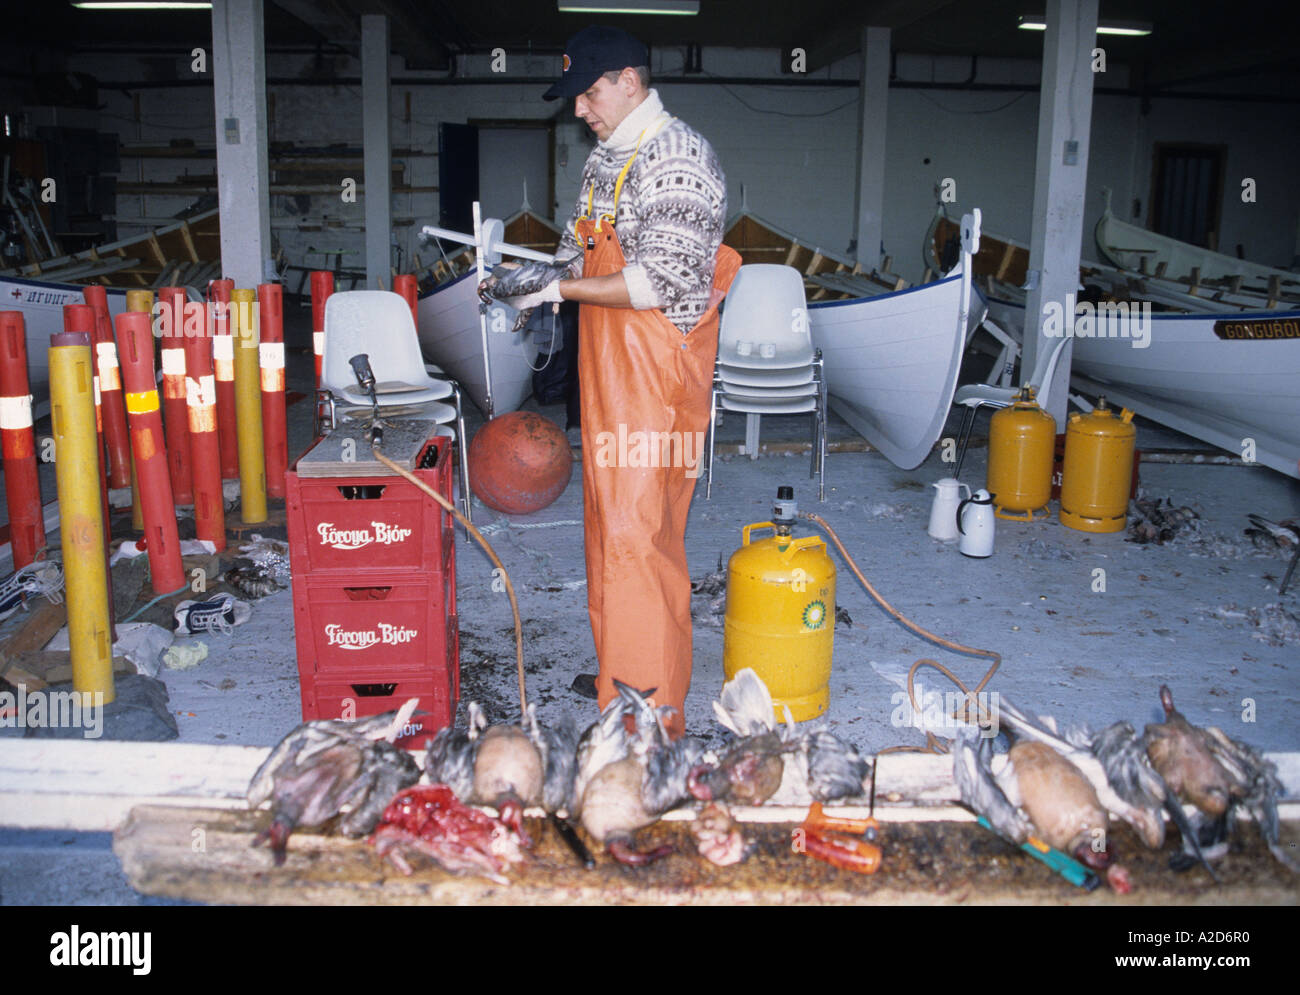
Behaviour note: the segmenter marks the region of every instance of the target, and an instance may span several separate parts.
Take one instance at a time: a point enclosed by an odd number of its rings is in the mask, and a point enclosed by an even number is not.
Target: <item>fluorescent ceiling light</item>
[[[1117,21],[1103,21],[1098,23],[1096,33],[1100,35],[1141,36],[1151,35],[1153,29],[1152,25],[1139,22]],[[1022,15],[1019,19],[1018,27],[1023,30],[1046,31],[1045,17],[1041,15]]]
[[[172,10],[190,10],[197,11],[212,9],[210,0],[162,0],[80,0],[71,4],[77,9],[109,11]]]
[[[627,0],[623,3],[618,0],[558,0],[558,11],[573,13],[595,13],[636,15],[697,15],[700,7],[698,0]]]

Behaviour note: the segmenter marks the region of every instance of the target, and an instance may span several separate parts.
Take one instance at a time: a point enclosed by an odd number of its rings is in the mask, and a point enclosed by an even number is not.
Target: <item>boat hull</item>
[[[1098,392],[1148,418],[1241,456],[1253,447],[1256,461],[1291,477],[1300,478],[1300,310],[1229,315],[1151,315],[1148,347],[1138,348],[1122,326],[1112,327],[1110,337],[1075,337],[1071,375],[1090,393]],[[1245,338],[1253,330],[1263,330],[1266,337]]]
[[[85,304],[81,285],[54,283],[15,277],[0,277],[0,310],[16,310],[22,313],[26,331],[29,382],[33,401],[33,416],[38,418],[50,412],[48,361],[49,336],[63,331],[63,307],[68,304]],[[114,317],[125,310],[125,291],[108,287],[107,298],[110,314]]]
[[[963,277],[959,268],[942,280],[902,291],[846,301],[810,303],[809,312],[813,343],[822,350],[831,406],[891,462],[903,469],[914,469],[928,457],[947,419],[961,364],[973,298],[963,294]]]
[[[488,417],[516,410],[532,392],[532,371],[537,362],[537,348],[523,331],[511,331],[518,312],[504,304],[494,305],[489,314],[487,337],[487,362],[484,356],[484,338],[480,325],[476,273],[472,270],[420,298],[418,304],[420,345],[426,360],[437,365],[459,383],[466,396]]]

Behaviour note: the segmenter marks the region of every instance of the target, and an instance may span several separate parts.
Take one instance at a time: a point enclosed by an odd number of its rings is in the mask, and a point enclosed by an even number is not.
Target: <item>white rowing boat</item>
[[[1129,308],[1114,314],[1094,313],[1087,336],[1076,335],[1072,351],[1071,386],[1087,395],[1102,395],[1156,422],[1292,477],[1300,478],[1300,311],[1240,311],[1209,313],[1154,312],[1142,319]],[[1025,324],[1025,304],[1001,299],[996,304],[1007,328],[1021,334]],[[1140,332],[1133,322],[1143,321]]]
[[[436,265],[433,270],[445,279],[418,300],[418,334],[423,355],[457,381],[465,393],[487,418],[519,409],[532,390],[532,374],[538,363],[538,347],[524,331],[512,331],[518,312],[501,302],[488,307],[485,328],[480,324],[479,275],[473,248],[463,249]],[[552,254],[562,233],[553,223],[530,212],[526,200],[524,206],[502,224],[502,238],[512,246]]]
[[[1116,218],[1110,210],[1110,192],[1103,190],[1105,208],[1093,232],[1098,251],[1106,261],[1121,269],[1196,284],[1210,279],[1241,278],[1231,281],[1233,291],[1238,292],[1245,286],[1259,294],[1276,298],[1276,289],[1291,293],[1300,292],[1300,275],[1286,270],[1241,259],[1187,243],[1144,229]]]
[[[1134,347],[1141,338],[1126,333],[1127,317],[1109,329],[1114,335],[1074,338],[1071,382],[1088,393],[1102,395],[1155,421],[1295,478],[1300,478],[1300,310],[1201,315],[1151,314],[1145,348]]]
[[[532,390],[532,372],[537,363],[538,350],[524,330],[512,331],[517,311],[499,302],[489,307],[486,336],[488,351],[485,363],[483,334],[480,328],[477,271],[472,269],[455,279],[440,285],[418,300],[419,338],[423,355],[458,382],[465,393],[487,418],[519,409]]]
[[[972,298],[968,269],[960,266],[938,282],[871,297],[808,304],[813,343],[822,350],[831,407],[895,465],[907,470],[922,464],[938,440],[948,416],[967,337],[974,310],[982,317],[983,307],[977,296]]]
[[[939,438],[949,412],[966,341],[986,313],[982,300],[971,292],[969,259],[937,282],[911,287],[889,271],[889,259],[870,272],[835,252],[811,245],[744,209],[728,223],[725,243],[740,252],[744,263],[782,263],[801,272],[808,295],[808,313],[813,344],[822,350],[830,406],[889,460],[900,468],[913,469],[926,459]]]

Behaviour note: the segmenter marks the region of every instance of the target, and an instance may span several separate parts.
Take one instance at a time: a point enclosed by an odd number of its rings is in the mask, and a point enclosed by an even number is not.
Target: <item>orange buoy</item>
[[[542,509],[554,502],[566,487],[572,472],[572,454],[566,436],[555,423],[537,413],[517,411],[492,419],[476,433],[470,445],[469,462],[472,491],[488,506],[508,514],[528,514]]]

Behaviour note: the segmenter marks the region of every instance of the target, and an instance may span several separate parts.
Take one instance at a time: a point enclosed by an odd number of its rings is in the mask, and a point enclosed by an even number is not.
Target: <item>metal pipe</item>
[[[257,319],[255,293],[252,289],[240,288],[232,291],[232,331],[234,335],[234,383],[237,429],[237,439],[242,521],[249,524],[265,522],[268,518],[265,459],[263,437]]]
[[[212,313],[208,307],[197,303],[189,306],[199,310],[198,335],[185,335],[187,407],[191,444],[191,463],[197,539],[212,541],[218,552],[226,548],[216,390],[212,352]]]
[[[74,691],[102,695],[101,703],[110,703],[116,698],[112,670],[112,641],[108,604],[108,581],[94,420],[91,336],[84,332],[64,332],[52,334],[48,351],[56,473]]]
[[[164,287],[159,292],[161,330],[160,334],[164,425],[166,433],[169,471],[174,500],[179,504],[192,504],[194,499],[192,484],[191,451],[186,393],[186,367],[184,345],[184,312],[187,295],[184,287]]]
[[[27,357],[25,322],[22,311],[0,311],[0,446],[3,456],[5,498],[7,503],[14,569],[33,563],[36,553],[46,544],[35,449]]]
[[[156,383],[151,322],[148,313],[129,311],[117,316],[116,324],[127,411],[130,423],[135,467],[153,590],[158,594],[170,594],[185,584],[185,576],[181,561],[177,523],[164,441],[162,416]]]
[[[231,332],[230,304],[235,282],[229,278],[210,281],[207,297],[214,307],[213,351],[217,406],[217,420],[220,457],[223,479],[238,479],[239,469],[233,338]]]
[[[102,285],[87,285],[82,290],[83,300],[95,310],[96,324],[92,339],[100,386],[101,404],[107,455],[108,482],[111,488],[122,488],[130,485],[131,473],[131,458],[129,432],[123,398],[120,371],[111,317],[108,310],[106,291]]]
[[[259,355],[262,424],[265,449],[265,478],[267,495],[281,499],[286,497],[285,476],[288,462],[285,384],[285,353],[283,329],[283,290],[279,283],[260,284],[257,293],[259,308]]]

